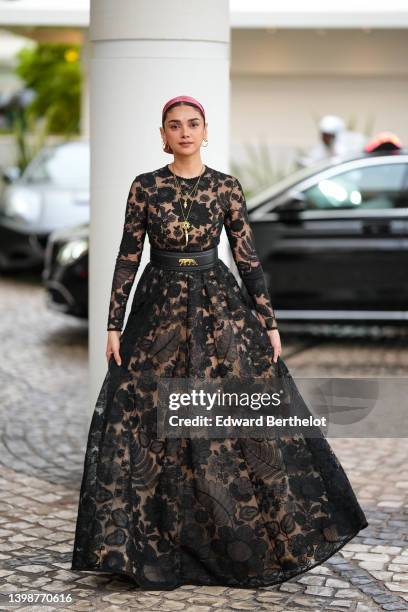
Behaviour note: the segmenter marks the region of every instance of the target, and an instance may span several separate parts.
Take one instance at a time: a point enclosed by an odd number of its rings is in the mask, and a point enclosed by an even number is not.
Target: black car
[[[263,266],[272,301],[279,320],[359,321],[376,323],[408,321],[408,150],[371,154],[363,154],[345,159],[329,159],[312,168],[302,169],[248,200],[247,207],[258,253]]]
[[[89,224],[87,223],[73,228],[69,228],[65,230],[57,230],[51,233],[48,239],[45,254],[44,268],[42,274],[42,278],[46,291],[46,303],[49,308],[84,319],[88,318],[88,276]]]

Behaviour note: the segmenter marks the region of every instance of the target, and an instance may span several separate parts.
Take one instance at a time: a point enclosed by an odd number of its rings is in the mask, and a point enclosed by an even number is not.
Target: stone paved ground
[[[29,277],[1,280],[0,315],[2,354],[0,366],[1,419],[0,426],[0,610],[98,610],[215,611],[277,611],[318,610],[367,612],[373,610],[408,610],[408,502],[407,439],[332,439],[330,443],[345,468],[368,518],[369,526],[326,563],[280,586],[256,590],[187,586],[169,592],[139,591],[125,579],[69,571],[84,449],[89,420],[87,378],[87,329],[82,323],[45,310],[43,293],[38,281]],[[320,335],[292,337],[282,329],[283,357],[294,376],[333,375],[406,375],[408,370],[407,332],[388,330],[390,336],[352,337],[352,331],[343,328],[343,336],[334,340]],[[34,604],[28,599],[30,595],[47,597]],[[20,602],[10,604],[10,597],[20,598]]]

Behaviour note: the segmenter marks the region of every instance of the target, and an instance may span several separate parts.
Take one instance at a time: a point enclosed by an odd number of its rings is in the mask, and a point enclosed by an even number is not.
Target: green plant
[[[12,110],[12,128],[16,140],[17,152],[17,163],[22,171],[43,145],[46,138],[49,134],[60,135],[67,139],[80,132],[80,112],[82,75],[79,58],[79,45],[40,43],[32,49],[23,49],[18,54],[18,63],[16,71],[23,82],[25,87],[32,90],[35,95],[31,103],[24,107],[18,107]]]
[[[81,74],[78,45],[56,44],[48,44],[40,43],[33,49],[23,49],[18,53],[19,62],[16,73],[22,78],[26,85],[36,93],[35,98],[27,108],[27,112],[36,118],[45,118],[48,125],[48,132],[56,134],[78,133],[80,128],[80,110]]]
[[[242,163],[231,161],[231,173],[239,177],[247,198],[251,197],[263,189],[271,185],[292,172],[295,168],[293,163],[286,161],[279,155],[280,162],[274,161],[271,156],[270,149],[267,143],[262,142],[257,145],[250,143],[244,143],[247,160]]]
[[[22,172],[31,160],[43,146],[47,135],[47,125],[45,121],[36,121],[32,116],[24,117],[24,113],[14,112],[12,127],[13,132],[16,142],[17,156],[16,163]],[[30,133],[30,139],[28,136]]]

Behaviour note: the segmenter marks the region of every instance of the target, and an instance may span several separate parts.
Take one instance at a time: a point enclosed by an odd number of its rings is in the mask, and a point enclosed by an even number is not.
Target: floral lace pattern
[[[148,263],[142,272],[120,341],[121,367],[111,358],[96,404],[89,430],[80,495],[71,569],[128,575],[138,586],[149,589],[173,589],[183,584],[222,585],[252,588],[280,583],[325,561],[368,524],[343,469],[323,435],[313,438],[283,436],[273,439],[235,438],[222,439],[160,438],[157,434],[157,380],[161,377],[191,377],[217,381],[229,376],[282,377],[278,382],[289,386],[294,410],[308,411],[282,358],[275,363],[267,329],[275,322],[245,211],[245,201],[238,180],[207,168],[190,217],[193,226],[188,251],[199,251],[216,245],[224,223],[235,258],[251,297],[248,303],[232,272],[220,259],[212,269],[199,271],[166,270]],[[137,176],[130,189],[123,236],[114,276],[109,322],[110,328],[122,328],[127,299],[137,269],[146,230],[153,246],[184,250],[171,172],[167,167]],[[254,304],[262,319],[253,314]]]
[[[252,230],[249,221],[244,193],[239,180],[227,174],[212,169],[207,166],[202,176],[189,219],[192,225],[187,249],[183,243],[183,234],[180,224],[183,219],[172,174],[168,167],[164,167],[156,171],[139,175],[132,182],[127,200],[123,233],[116,261],[113,277],[107,329],[122,330],[127,302],[139,266],[145,237],[147,232],[152,244],[158,248],[186,252],[206,250],[218,244],[223,224],[226,230],[234,259],[246,289],[253,302],[252,306],[260,316],[261,324],[267,329],[278,329],[277,321],[269,296],[262,267],[257,254]],[[197,179],[180,179],[187,187],[193,185]]]

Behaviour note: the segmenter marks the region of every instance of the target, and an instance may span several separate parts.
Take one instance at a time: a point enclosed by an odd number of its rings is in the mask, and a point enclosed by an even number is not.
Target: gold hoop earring
[[[201,146],[206,147],[208,146],[208,141],[207,139],[203,139],[202,143],[203,142],[206,142],[205,146],[203,143]]]

